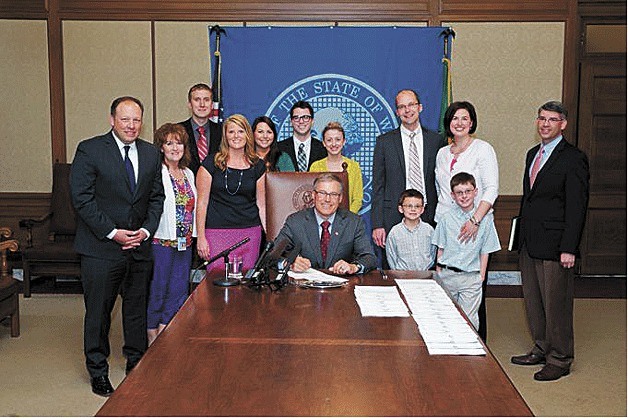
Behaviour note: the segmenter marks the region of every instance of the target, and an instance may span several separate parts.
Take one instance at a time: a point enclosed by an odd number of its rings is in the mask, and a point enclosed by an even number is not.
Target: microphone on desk
[[[257,277],[260,273],[260,269],[264,264],[269,253],[274,246],[274,242],[270,240],[265,245],[263,250],[252,268],[248,270],[244,277],[247,281]]]
[[[292,264],[293,264],[296,258],[299,254],[301,250],[301,246],[297,243],[287,254],[285,257],[280,258],[277,264],[278,274],[275,281],[277,283],[281,286],[285,286],[288,281],[288,273]]]

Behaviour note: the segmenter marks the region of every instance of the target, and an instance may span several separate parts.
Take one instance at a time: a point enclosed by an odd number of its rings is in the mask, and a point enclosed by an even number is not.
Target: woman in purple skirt
[[[198,206],[196,217],[197,229],[202,232],[198,233],[197,246],[199,256],[206,260],[245,238],[251,240],[231,253],[242,256],[242,272],[252,268],[259,254],[265,207],[264,199],[265,163],[255,154],[253,134],[250,125],[244,116],[236,114],[226,119],[223,125],[223,133],[219,151],[207,157],[203,162],[197,174]],[[224,271],[224,261],[220,258],[207,267],[208,272],[213,271],[217,274]]]
[[[166,123],[155,132],[154,145],[160,149],[162,157],[162,179],[165,195],[164,206],[158,229],[153,238],[152,245],[154,261],[154,271],[149,291],[147,323],[149,344],[151,344],[159,334],[163,330],[186,300],[188,293],[188,284],[192,258],[192,237],[196,236],[195,220],[196,192],[194,175],[187,165],[190,161],[190,153],[188,147],[188,136],[184,128],[177,124]]]

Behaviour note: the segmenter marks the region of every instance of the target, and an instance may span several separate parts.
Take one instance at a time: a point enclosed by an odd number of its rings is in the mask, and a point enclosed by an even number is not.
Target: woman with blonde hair
[[[342,151],[346,142],[344,129],[340,123],[336,122],[330,122],[324,128],[322,134],[323,138],[322,142],[328,153],[327,157],[314,162],[310,168],[309,172],[342,172],[346,168],[348,174],[349,194],[349,210],[357,214],[362,206],[363,196],[363,183],[361,170],[359,164],[355,161],[342,155]]]
[[[264,182],[265,164],[255,153],[254,142],[251,128],[245,117],[237,113],[227,118],[223,125],[222,138],[219,151],[206,158],[197,174],[198,200],[196,218],[198,231],[197,250],[200,257],[207,260],[213,255],[248,237],[250,241],[234,250],[232,254],[242,255],[242,271],[253,267],[259,253],[264,217]],[[208,266],[208,271],[213,270],[224,271],[224,260],[217,260]]]

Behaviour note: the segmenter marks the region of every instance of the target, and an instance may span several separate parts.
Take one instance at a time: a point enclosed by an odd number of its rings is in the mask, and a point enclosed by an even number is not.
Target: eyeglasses
[[[419,103],[418,102],[414,102],[406,105],[397,105],[397,107],[396,108],[401,111],[403,111],[407,109],[407,108],[411,109],[417,107],[418,107]]]
[[[560,122],[564,120],[564,118],[556,118],[554,117],[546,118],[542,116],[539,116],[535,119],[542,124],[546,123],[544,122],[548,122],[551,124],[559,123]]]
[[[423,207],[423,205],[405,204],[401,206],[406,209],[419,209]]]
[[[299,115],[295,115],[291,117],[291,120],[295,122],[300,121],[305,122],[309,122],[312,118],[312,116],[310,115],[305,115],[297,116]]]
[[[468,195],[470,195],[477,189],[473,188],[475,189],[463,190],[454,192],[454,194],[458,197],[462,197]]]
[[[328,192],[324,191],[314,190],[317,194],[321,195],[322,198],[326,198],[328,197],[336,199],[340,197],[341,195],[340,193],[334,192]]]

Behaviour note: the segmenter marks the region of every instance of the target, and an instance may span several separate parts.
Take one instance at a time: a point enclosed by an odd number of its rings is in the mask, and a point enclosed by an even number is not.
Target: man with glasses
[[[313,138],[311,134],[314,112],[312,107],[307,101],[297,101],[292,107],[290,111],[291,122],[293,129],[293,136],[278,142],[278,146],[281,151],[287,153],[290,157],[296,170],[302,172],[307,172],[314,161],[322,159],[326,157],[327,153],[320,140]]]
[[[417,93],[412,90],[406,89],[399,92],[396,97],[396,113],[401,122],[401,126],[377,138],[373,158],[373,190],[371,214],[373,230],[372,234],[373,240],[377,246],[384,248],[387,235],[392,227],[401,221],[402,216],[397,209],[397,200],[403,191],[410,188],[420,191],[425,198],[425,210],[420,218],[433,226],[437,197],[435,182],[435,161],[439,149],[446,144],[443,137],[436,133],[423,128],[420,124],[419,115],[423,108]],[[385,255],[382,252],[383,268],[388,268]]]
[[[589,170],[587,157],[584,153],[566,141],[562,134],[567,124],[567,111],[560,102],[550,101],[539,107],[536,123],[541,142],[527,153],[523,184],[523,196],[520,210],[519,259],[527,318],[534,345],[528,354],[511,357],[511,362],[518,365],[546,365],[533,375],[535,380],[544,381],[556,380],[569,374],[574,357],[573,313],[574,267],[585,219],[589,190]]]
[[[276,242],[287,240],[290,247],[300,247],[300,252],[292,266],[293,271],[302,272],[310,268],[325,268],[336,274],[359,274],[367,272],[376,267],[376,259],[362,219],[358,215],[339,207],[342,197],[343,188],[341,180],[335,174],[325,173],[318,176],[314,182],[314,207],[291,214],[287,219],[277,237]]]

